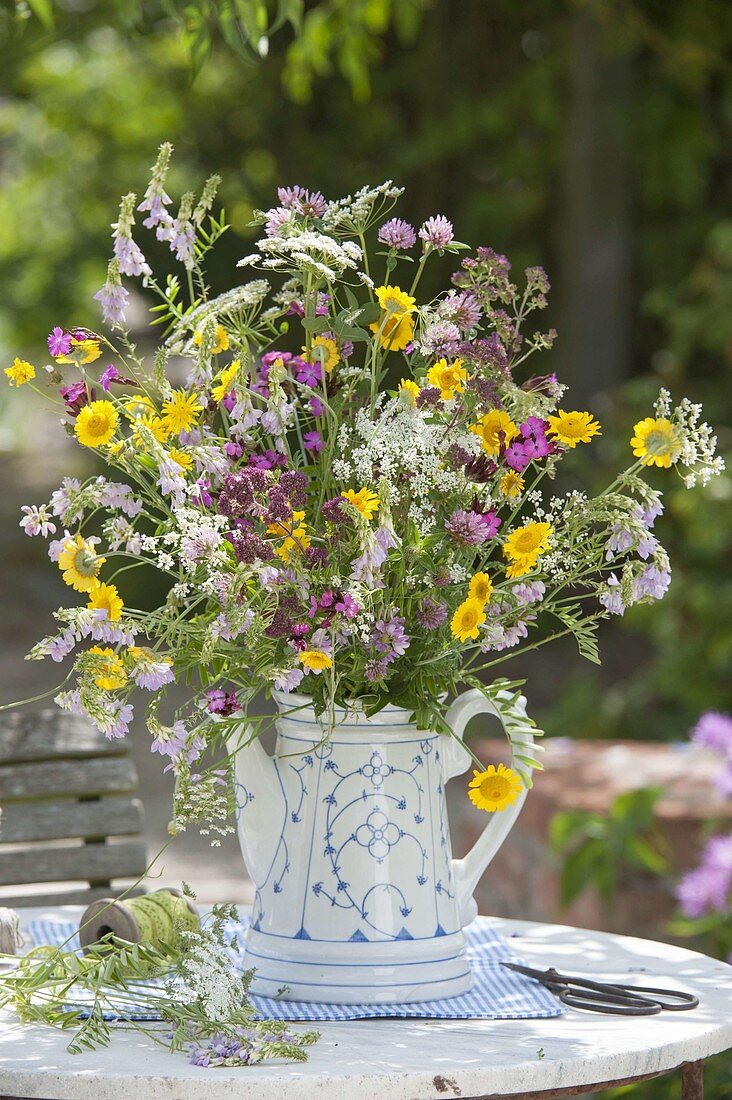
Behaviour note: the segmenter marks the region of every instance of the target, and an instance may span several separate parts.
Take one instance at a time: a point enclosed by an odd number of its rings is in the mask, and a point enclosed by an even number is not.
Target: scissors
[[[657,1014],[663,1010],[674,1011],[688,1011],[700,1005],[697,997],[685,992],[658,988],[627,985],[619,983],[601,982],[561,974],[552,967],[545,970],[538,970],[515,963],[502,962],[503,966],[538,981],[558,996],[563,1003],[571,1007],[600,1013],[633,1016],[641,1016]]]

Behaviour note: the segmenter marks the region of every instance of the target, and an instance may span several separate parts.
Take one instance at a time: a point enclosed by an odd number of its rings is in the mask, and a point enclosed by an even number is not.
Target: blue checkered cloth
[[[467,993],[452,998],[404,1004],[321,1004],[279,1000],[251,994],[250,999],[259,1020],[331,1021],[386,1017],[469,1019],[521,1019],[558,1017],[565,1013],[564,1005],[539,983],[507,969],[500,964],[504,961],[523,962],[512,949],[510,941],[498,934],[488,920],[480,919],[466,929],[467,953],[474,979],[472,989]],[[67,949],[80,949],[76,923],[65,920],[36,920],[29,923],[28,931],[35,945],[66,945]],[[114,1010],[104,1015],[107,1020],[157,1020],[158,1016],[146,1012],[135,998],[135,988],[143,993],[144,983],[130,988],[129,995],[121,994],[115,1001]],[[242,911],[239,922],[231,922],[226,930],[233,965],[243,970],[243,936],[249,922],[249,915]],[[81,998],[69,1004],[69,1008],[84,1010],[90,1002]]]

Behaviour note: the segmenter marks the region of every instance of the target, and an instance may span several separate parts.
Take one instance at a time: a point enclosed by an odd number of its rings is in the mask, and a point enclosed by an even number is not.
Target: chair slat
[[[94,901],[104,897],[115,896],[119,891],[116,887],[103,886],[99,887],[74,888],[47,893],[0,894],[0,905],[12,908],[37,907],[41,908],[50,907],[55,908],[66,905],[79,905],[86,906]],[[145,891],[139,888],[131,891],[125,896],[138,896]],[[59,914],[54,912],[54,917],[58,918]]]
[[[0,857],[0,886],[33,883],[74,881],[101,882],[116,878],[136,878],[145,870],[147,862],[144,842],[132,840],[114,844],[98,844],[63,847],[29,847],[22,851],[4,851]]]
[[[124,740],[108,739],[87,720],[55,710],[46,710],[39,713],[28,714],[17,712],[6,714],[0,720],[0,764],[54,759],[59,757],[80,758],[92,756],[117,756],[125,754],[129,749]]]
[[[70,798],[117,793],[134,792],[137,786],[137,776],[131,760],[126,757],[114,757],[107,759],[89,759],[85,760],[12,764],[0,766],[0,806],[10,801],[46,798]]]
[[[0,818],[0,862],[3,858],[2,844],[70,838],[99,838],[140,834],[143,826],[142,806],[139,800],[121,796],[113,796],[90,802],[64,801],[11,802],[7,803]]]

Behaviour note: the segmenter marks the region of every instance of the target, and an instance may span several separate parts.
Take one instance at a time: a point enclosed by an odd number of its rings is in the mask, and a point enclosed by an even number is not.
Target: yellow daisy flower
[[[549,427],[546,434],[554,436],[557,440],[572,449],[579,443],[589,443],[594,436],[601,434],[601,426],[589,412],[566,412],[560,409],[557,415],[548,416]]]
[[[549,548],[552,534],[552,528],[550,524],[545,522],[532,522],[517,528],[509,534],[503,547],[503,553],[510,563],[506,575],[511,578],[521,576],[533,569],[537,563],[539,555],[543,553]]]
[[[322,650],[307,650],[299,653],[298,658],[305,668],[318,674],[324,670],[332,667],[333,662],[331,656]]]
[[[169,457],[180,466],[181,466],[183,471],[189,470],[193,463],[193,459],[191,455],[177,448],[170,448],[169,453]]]
[[[668,468],[677,462],[681,452],[681,442],[675,427],[667,418],[648,418],[635,424],[633,436],[630,443],[634,455],[642,460],[644,465]]]
[[[516,497],[523,489],[525,484],[524,478],[514,471],[508,471],[502,478],[499,484],[499,488],[502,494],[510,499]]]
[[[65,542],[57,563],[61,571],[64,582],[75,590],[81,592],[89,592],[96,586],[99,572],[106,559],[96,554],[93,543],[84,539],[82,535],[78,534]]]
[[[151,399],[145,395],[139,395],[129,399],[124,403],[123,408],[125,414],[130,421],[150,416],[157,415],[157,411]]]
[[[115,406],[108,400],[98,400],[85,405],[79,413],[75,421],[74,430],[77,439],[82,445],[92,448],[96,448],[110,442],[118,427],[119,416]]]
[[[35,367],[27,361],[16,357],[13,362],[12,366],[4,369],[4,373],[8,378],[11,386],[19,387],[35,378],[36,374]]]
[[[162,408],[163,422],[169,429],[171,433],[189,432],[197,423],[204,409],[195,393],[188,394],[182,389],[173,391],[171,399],[165,402]]]
[[[211,350],[212,354],[218,354],[229,349],[229,337],[227,332],[221,324],[217,323],[215,329],[214,344]],[[203,341],[203,331],[195,331],[193,335],[193,342],[195,346],[200,347]]]
[[[115,652],[109,647],[94,646],[87,653],[94,654],[97,659],[93,661],[92,670],[95,685],[104,690],[114,690],[123,686],[127,678],[122,662]]]
[[[420,388],[418,384],[412,380],[402,378],[399,383],[399,395],[403,397],[409,405],[413,406],[416,404],[416,400],[420,393]]]
[[[492,409],[481,417],[479,421],[469,427],[469,431],[480,439],[484,451],[490,455],[495,455],[500,450],[501,440],[506,446],[519,434],[519,430],[508,414],[504,410]]]
[[[473,575],[469,584],[468,593],[469,597],[478,601],[484,606],[490,601],[493,588],[492,582],[489,576],[483,572],[479,572]]]
[[[320,335],[313,338],[309,352],[305,345],[302,349],[302,358],[311,363],[316,362],[320,363],[325,372],[330,374],[340,359],[336,342],[330,337]]]
[[[379,509],[379,500],[376,494],[364,486],[357,492],[351,489],[342,492],[341,496],[347,500],[369,521]]]
[[[458,358],[448,365],[447,360],[443,357],[429,369],[426,378],[429,385],[440,389],[440,396],[443,401],[451,400],[457,394],[464,392],[464,384],[468,378],[467,372],[462,365],[462,360]]]
[[[523,788],[520,777],[511,769],[500,763],[497,768],[492,764],[483,772],[474,771],[474,775],[469,784],[469,797],[475,806],[488,812],[502,812],[506,807],[515,803]]]
[[[304,552],[311,544],[311,539],[307,532],[307,525],[303,522],[305,511],[294,511],[289,524],[284,521],[278,521],[267,526],[268,533],[279,535],[283,540],[274,553],[286,564],[294,552]]]
[[[380,319],[369,326],[374,333],[380,333],[379,338],[381,347],[396,351],[405,348],[412,338],[414,331],[414,321],[410,315],[416,310],[416,300],[397,286],[380,286],[375,291],[382,313]]]
[[[116,586],[98,582],[91,591],[88,608],[94,610],[105,610],[109,621],[119,621],[123,610],[123,602],[119,596]]]
[[[217,384],[213,387],[211,392],[214,400],[219,404],[231,390],[234,382],[241,366],[240,360],[236,359],[226,368],[221,373]]]
[[[71,348],[68,355],[55,356],[56,362],[63,364],[72,364],[85,365],[94,361],[100,357],[102,353],[101,348],[98,341],[90,338],[78,338],[71,337]]]
[[[136,418],[133,425],[133,429],[134,441],[136,445],[144,447],[145,443],[140,430],[141,427],[145,427],[150,431],[157,442],[163,443],[171,436],[171,430],[168,424],[156,415],[149,415]]]
[[[451,621],[451,633],[462,642],[472,639],[477,639],[479,635],[479,627],[485,623],[486,619],[483,603],[478,599],[469,597],[456,610]]]

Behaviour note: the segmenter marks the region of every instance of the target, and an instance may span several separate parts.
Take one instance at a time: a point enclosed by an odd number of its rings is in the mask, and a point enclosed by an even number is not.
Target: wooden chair
[[[15,907],[25,905],[85,904],[99,897],[115,892],[114,879],[136,880],[147,865],[146,848],[141,836],[144,812],[137,796],[138,777],[125,741],[108,740],[87,721],[55,710],[32,714],[13,713],[0,720],[0,905]],[[15,892],[8,888],[47,883],[54,885],[50,892]]]

